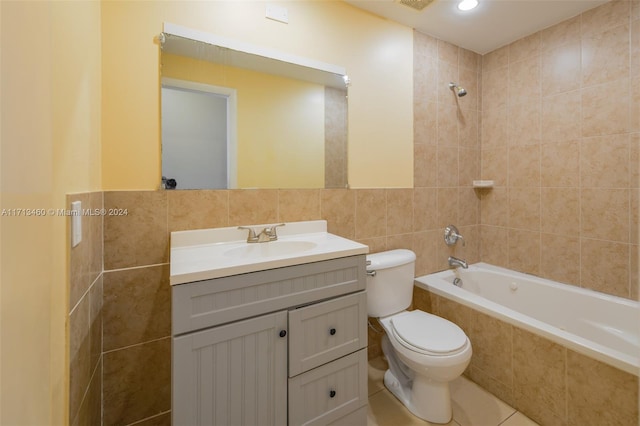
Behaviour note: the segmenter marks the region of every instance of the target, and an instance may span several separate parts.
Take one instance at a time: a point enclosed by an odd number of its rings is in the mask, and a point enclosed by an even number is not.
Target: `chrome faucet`
[[[449,266],[454,267],[462,267],[463,269],[467,269],[468,265],[466,261],[457,258],[452,256],[449,256],[448,260]]]
[[[256,232],[253,228],[249,227],[242,226],[238,226],[238,229],[243,230],[248,230],[247,243],[262,243],[266,242],[275,241],[278,239],[276,229],[281,226],[285,226],[285,223],[275,225],[271,225],[264,228],[260,233],[256,234]]]

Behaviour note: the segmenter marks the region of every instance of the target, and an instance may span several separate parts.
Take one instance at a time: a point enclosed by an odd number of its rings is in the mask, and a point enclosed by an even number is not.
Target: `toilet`
[[[412,301],[416,256],[411,250],[399,249],[367,255],[367,293],[368,315],[378,319],[386,333],[382,341],[382,348],[390,367],[384,374],[384,384],[412,413],[418,417],[433,423],[448,423],[452,417],[452,411],[449,387],[449,382],[460,376],[469,364],[472,353],[471,343],[462,329],[455,324],[445,319],[419,310],[407,311]]]

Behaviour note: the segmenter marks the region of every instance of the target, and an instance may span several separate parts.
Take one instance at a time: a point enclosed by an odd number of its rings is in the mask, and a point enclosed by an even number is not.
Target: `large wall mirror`
[[[269,50],[166,23],[161,39],[161,122],[163,187],[173,189],[272,188],[347,188],[347,92],[348,80],[344,68]]]

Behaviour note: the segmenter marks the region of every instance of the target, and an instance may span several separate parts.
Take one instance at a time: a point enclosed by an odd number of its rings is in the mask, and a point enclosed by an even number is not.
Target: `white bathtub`
[[[416,279],[416,285],[437,295],[449,299],[546,338],[577,352],[638,376],[640,364],[640,304],[634,301],[548,280],[483,263],[476,263],[465,270],[460,268],[423,276]],[[453,281],[457,277],[462,280],[462,287],[453,286]]]

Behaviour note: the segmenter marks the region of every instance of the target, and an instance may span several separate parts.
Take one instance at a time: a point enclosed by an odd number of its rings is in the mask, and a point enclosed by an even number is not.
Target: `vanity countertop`
[[[174,285],[259,271],[368,253],[368,246],[328,233],[326,221],[318,221],[290,222],[282,227],[277,228],[278,240],[264,243],[246,243],[248,230],[241,230],[236,227],[219,228],[187,231],[171,232],[170,284]],[[258,233],[270,224],[250,225]]]

